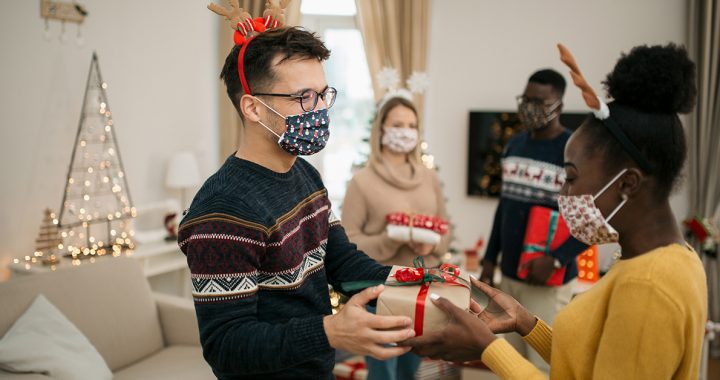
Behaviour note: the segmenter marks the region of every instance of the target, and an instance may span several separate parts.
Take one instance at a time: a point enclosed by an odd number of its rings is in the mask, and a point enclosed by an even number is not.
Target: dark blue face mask
[[[284,116],[263,102],[261,99],[257,99],[269,109],[285,120],[286,130],[281,136],[261,122],[259,123],[279,138],[278,145],[284,150],[290,154],[295,155],[311,155],[320,152],[326,145],[329,139],[330,134],[329,127],[330,122],[327,110],[326,108],[305,112],[301,114],[295,115]]]

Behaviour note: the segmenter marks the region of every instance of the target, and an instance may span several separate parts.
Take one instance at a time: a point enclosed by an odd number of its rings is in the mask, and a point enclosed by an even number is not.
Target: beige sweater
[[[342,209],[342,223],[351,241],[358,245],[360,249],[380,263],[387,265],[396,265],[411,266],[415,255],[413,250],[405,243],[391,240],[385,231],[386,225],[385,216],[390,213],[401,212],[438,216],[447,219],[447,215],[444,197],[436,172],[421,165],[408,163],[399,167],[392,167],[386,164],[371,163],[356,173],[348,186]],[[432,254],[424,258],[427,266],[435,266],[440,264],[442,255],[447,251],[451,234],[447,233]]]

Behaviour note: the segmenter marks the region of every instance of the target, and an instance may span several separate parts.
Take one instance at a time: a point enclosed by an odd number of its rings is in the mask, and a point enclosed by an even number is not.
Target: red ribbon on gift
[[[394,276],[398,283],[405,285],[421,285],[416,300],[414,324],[414,328],[416,336],[421,336],[423,332],[425,305],[429,288],[432,282],[438,282],[453,286],[467,286],[457,282],[460,271],[459,266],[448,264],[443,264],[437,269],[431,269],[425,268],[423,257],[416,257],[413,262],[415,268],[402,268],[396,271]]]
[[[350,367],[351,371],[348,377],[342,376],[337,376],[338,380],[355,380],[355,377],[358,371],[367,369],[366,363],[363,361],[346,361],[341,364]]]

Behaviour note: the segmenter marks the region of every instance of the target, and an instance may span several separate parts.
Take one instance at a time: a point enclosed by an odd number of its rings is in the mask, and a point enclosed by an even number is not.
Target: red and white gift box
[[[419,214],[410,214],[403,212],[395,212],[387,215],[386,218],[387,225],[386,230],[390,238],[394,240],[406,242],[415,242],[435,245],[439,243],[442,236],[448,233],[449,227],[448,222],[444,219],[439,217]]]

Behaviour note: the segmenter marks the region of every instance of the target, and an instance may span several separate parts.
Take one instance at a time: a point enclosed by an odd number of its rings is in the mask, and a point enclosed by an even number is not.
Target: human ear
[[[257,105],[257,100],[252,96],[247,94],[241,95],[240,104],[240,110],[245,119],[254,122],[258,122],[260,119],[260,111]]]
[[[633,197],[640,191],[644,177],[643,173],[637,168],[630,168],[620,177],[619,182],[619,189],[621,194],[626,196],[629,198]]]

